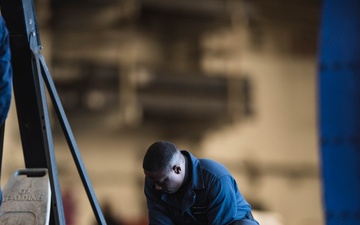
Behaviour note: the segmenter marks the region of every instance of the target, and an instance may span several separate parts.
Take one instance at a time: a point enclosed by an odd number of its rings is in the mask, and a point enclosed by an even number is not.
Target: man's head
[[[143,162],[144,175],[155,182],[155,189],[165,193],[172,194],[178,191],[182,184],[184,180],[185,174],[185,159],[178,148],[174,144],[169,142],[162,141],[160,142],[156,142],[149,147],[144,157]]]

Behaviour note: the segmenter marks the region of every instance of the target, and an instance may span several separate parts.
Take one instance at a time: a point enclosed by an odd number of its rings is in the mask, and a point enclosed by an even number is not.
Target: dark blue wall
[[[319,122],[321,167],[323,182],[324,215],[327,225],[360,225],[360,0],[323,0],[322,23],[319,40],[319,75],[318,79],[319,91]]]

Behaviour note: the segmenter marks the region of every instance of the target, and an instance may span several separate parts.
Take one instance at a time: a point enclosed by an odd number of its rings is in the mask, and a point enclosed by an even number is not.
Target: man
[[[177,225],[187,224],[196,225],[258,225],[257,221],[253,219],[251,212],[251,207],[241,194],[234,179],[228,170],[221,164],[209,159],[199,159],[193,156],[190,152],[183,150],[179,150],[173,143],[163,141],[156,142],[149,147],[143,159],[143,167],[145,175],[145,181],[144,190],[147,201],[148,214],[149,224]]]

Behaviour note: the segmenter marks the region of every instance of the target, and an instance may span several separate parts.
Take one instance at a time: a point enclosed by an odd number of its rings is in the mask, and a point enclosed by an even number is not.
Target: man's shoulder
[[[227,175],[231,175],[227,168],[222,164],[214,160],[206,158],[201,158],[200,160],[199,158],[200,165],[203,171],[203,173],[210,174],[217,177],[221,177]]]
[[[231,176],[231,175],[227,168],[222,164],[221,163],[209,158],[198,158],[191,154],[190,152],[186,151],[182,151],[183,154],[189,157],[189,160],[190,158],[193,169],[193,174],[197,174],[197,176],[201,176],[207,179],[211,177],[215,178],[219,178],[228,175],[226,176]]]

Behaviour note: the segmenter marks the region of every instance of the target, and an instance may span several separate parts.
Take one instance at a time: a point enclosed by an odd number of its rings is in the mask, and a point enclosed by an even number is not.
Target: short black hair
[[[170,142],[166,141],[160,141],[153,143],[148,149],[144,157],[143,162],[143,168],[144,170],[153,172],[156,171],[165,171],[170,168],[169,167],[170,163],[173,158],[173,157],[178,151],[176,145]]]

